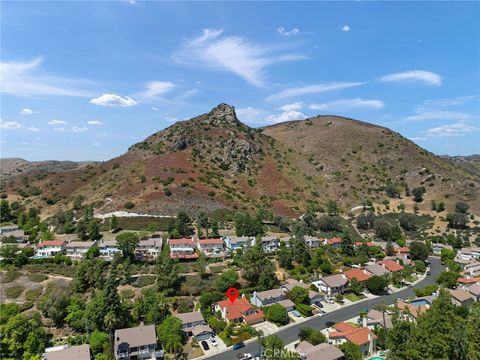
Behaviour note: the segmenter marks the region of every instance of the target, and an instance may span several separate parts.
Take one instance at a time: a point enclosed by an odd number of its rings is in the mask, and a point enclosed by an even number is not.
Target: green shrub
[[[132,285],[136,287],[142,288],[143,287],[154,284],[156,280],[156,277],[154,276],[140,276],[139,275]]]
[[[5,295],[9,298],[14,299],[12,298],[17,298],[21,295],[25,288],[19,285],[15,285],[15,286],[8,287],[4,289]]]
[[[129,288],[125,288],[120,291],[120,296],[124,299],[130,299],[134,297],[135,295],[135,294],[134,290]]]
[[[131,202],[129,201],[125,203],[124,206],[126,209],[133,209],[135,205]]]
[[[20,272],[16,271],[7,271],[2,277],[2,282],[5,283],[9,283],[15,280],[21,276],[22,275]]]
[[[307,317],[311,316],[313,315],[311,306],[306,304],[299,303],[295,305],[296,309],[303,315]]]
[[[42,273],[29,273],[28,276],[29,280],[33,282],[37,282],[37,283],[45,281],[48,277],[48,276]]]
[[[27,290],[25,296],[26,300],[30,302],[34,302],[42,293],[42,287],[40,286],[38,287],[33,289]]]

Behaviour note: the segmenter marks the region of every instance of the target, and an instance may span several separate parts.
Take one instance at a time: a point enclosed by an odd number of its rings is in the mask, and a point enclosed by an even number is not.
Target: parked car
[[[334,304],[334,301],[332,299],[328,298],[326,298],[325,301],[326,302],[329,304]]]
[[[429,270],[427,270],[426,275],[429,276],[431,275],[431,271]]]
[[[242,353],[244,354],[239,354],[237,357],[237,359],[242,360],[252,360],[253,358],[251,354],[249,353]]]
[[[201,344],[203,349],[205,350],[209,350],[209,347],[207,342],[206,341],[202,341]]]
[[[261,358],[261,354],[260,353],[256,353],[253,358],[255,360],[260,360]]]
[[[292,314],[297,317],[301,317],[301,314],[296,310],[294,310],[290,312],[292,313]]]
[[[326,314],[326,312],[324,311],[320,311],[319,316],[322,316]]]
[[[245,345],[243,341],[241,342],[240,342],[236,344],[233,345],[233,350],[237,350],[242,348],[246,346]]]
[[[210,341],[213,346],[218,346],[218,343],[214,337],[212,337],[211,336]]]
[[[326,323],[325,321],[325,326],[327,327],[331,327],[336,324],[335,323],[334,321],[327,321]]]

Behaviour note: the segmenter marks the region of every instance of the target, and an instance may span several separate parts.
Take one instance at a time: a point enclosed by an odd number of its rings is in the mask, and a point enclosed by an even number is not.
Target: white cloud
[[[348,25],[344,25],[341,30],[345,32],[349,32],[351,29]]]
[[[88,131],[88,128],[85,126],[82,127],[74,126],[72,128],[73,133],[74,132],[83,132]]]
[[[359,98],[354,99],[345,99],[339,100],[323,103],[316,104],[312,104],[308,107],[313,110],[320,110],[341,111],[350,110],[356,108],[366,108],[381,109],[386,105],[380,100],[367,100]]]
[[[239,120],[245,123],[260,123],[264,122],[267,116],[267,114],[264,110],[258,109],[251,107],[247,107],[245,108],[240,108],[236,109],[236,113]]]
[[[442,85],[442,77],[438,74],[432,72],[420,70],[412,70],[408,71],[399,73],[394,73],[386,75],[380,78],[380,81],[387,82],[411,82],[413,81],[422,82],[429,85],[440,86]]]
[[[222,36],[223,30],[205,29],[201,35],[191,40],[186,41],[172,56],[178,62],[188,65],[201,66],[216,70],[220,70],[232,72],[251,84],[257,86],[264,86],[266,74],[265,69],[272,64],[287,61],[293,61],[306,58],[302,55],[292,54],[280,51],[281,47],[274,47],[252,43],[242,37],[234,36]]]
[[[302,108],[303,104],[303,102],[295,102],[293,103],[284,105],[281,107],[279,109],[285,112],[294,111],[300,110]]]
[[[67,130],[67,129],[62,127],[60,128],[54,128],[54,131],[57,132],[66,132]]]
[[[99,97],[91,99],[89,103],[101,106],[116,107],[127,107],[134,106],[138,104],[135,100],[127,96],[123,97],[115,94],[105,93]]]
[[[0,121],[0,128],[8,130],[17,129],[21,128],[21,124],[15,121],[3,121],[1,118]]]
[[[409,137],[408,139],[412,141],[426,141],[427,139],[426,137],[422,137],[419,136],[415,137]]]
[[[463,123],[456,123],[449,125],[445,125],[429,129],[424,132],[427,138],[436,138],[456,136],[463,136],[468,133],[480,131],[480,128],[476,127]]]
[[[42,62],[42,58],[38,57],[28,62],[0,62],[0,73],[2,80],[0,86],[1,92],[21,96],[46,96],[50,95],[87,97],[92,94],[88,91],[78,87],[82,85],[91,84],[92,82],[84,80],[63,78],[42,73],[39,69],[39,66]]]
[[[172,90],[175,86],[175,84],[171,82],[167,81],[151,81],[146,84],[146,90],[139,94],[141,96],[149,98],[156,98],[156,97]]]
[[[62,120],[52,120],[48,122],[48,125],[53,125],[51,126],[60,125],[64,125],[68,123]]]
[[[28,108],[23,108],[25,109],[20,110],[20,114],[23,115],[30,115],[35,113],[34,111]]]
[[[297,35],[300,33],[299,29],[295,28],[292,29],[288,31],[283,27],[278,27],[277,30],[278,33],[283,36],[288,37]]]
[[[302,120],[306,118],[306,117],[302,112],[296,111],[284,111],[283,113],[268,116],[266,120],[271,123],[276,123],[289,121],[296,120]]]
[[[90,120],[92,121],[88,121],[87,124],[90,125],[101,125],[104,123],[98,120]]]
[[[323,92],[339,90],[360,86],[365,84],[365,82],[336,82],[332,83],[327,83],[311,85],[300,87],[290,88],[271,95],[266,98],[267,101],[274,100],[280,100],[285,98],[289,98],[303,95]]]
[[[412,122],[430,120],[469,120],[473,118],[473,116],[467,113],[461,112],[451,111],[437,110],[428,111],[420,112],[415,115],[408,116],[402,120],[405,122]]]
[[[480,95],[471,95],[467,96],[455,97],[450,98],[446,98],[431,100],[424,101],[417,109],[418,112],[435,110],[439,108],[446,108],[450,107],[463,105],[472,101],[480,99]]]
[[[33,132],[38,132],[41,130],[35,127],[31,126],[26,129]]]
[[[177,122],[178,120],[178,118],[176,117],[165,117],[165,120],[171,122]]]
[[[159,108],[155,107],[151,107],[152,110],[155,111],[159,111]]]

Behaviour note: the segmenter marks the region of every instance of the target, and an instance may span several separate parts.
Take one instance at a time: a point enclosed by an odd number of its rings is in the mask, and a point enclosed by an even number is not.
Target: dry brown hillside
[[[90,164],[81,169],[45,174],[21,174],[4,181],[4,191],[11,197],[21,197],[30,204],[43,207],[43,214],[51,214],[58,208],[69,208],[76,195],[83,195],[88,203],[96,203],[96,212],[105,213],[116,210],[124,210],[147,214],[174,215],[179,209],[194,213],[202,208],[210,211],[221,209],[255,210],[261,208],[272,210],[275,214],[293,217],[301,215],[309,203],[322,205],[329,199],[335,199],[347,211],[368,198],[378,203],[387,198],[384,189],[387,182],[406,183],[412,188],[423,184],[427,190],[426,199],[422,206],[428,207],[431,199],[443,201],[451,208],[457,199],[469,202],[473,211],[478,213],[477,197],[480,184],[474,176],[430,153],[388,129],[358,121],[337,117],[318,117],[302,121],[280,124],[263,129],[253,129],[241,123],[237,118],[233,107],[222,103],[210,112],[187,121],[179,122],[131,146],[127,153],[104,163]]]

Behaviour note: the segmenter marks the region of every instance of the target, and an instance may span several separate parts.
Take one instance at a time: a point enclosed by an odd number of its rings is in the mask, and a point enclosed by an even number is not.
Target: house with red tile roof
[[[376,245],[375,246],[374,242],[357,241],[356,243],[355,241],[355,246],[358,247],[363,246],[361,245],[365,245],[369,247],[375,247]]]
[[[403,247],[398,247],[396,250],[396,254],[406,259],[410,255],[410,251],[409,247],[405,246]]]
[[[206,257],[224,257],[225,255],[225,244],[222,238],[208,238],[206,239],[200,239],[197,241],[198,247],[198,249],[204,253]]]
[[[344,274],[347,278],[350,281],[354,279],[355,279],[360,282],[364,282],[367,281],[370,276],[365,269],[353,268],[352,269],[345,271]]]
[[[333,237],[335,238],[325,239],[324,238],[323,244],[326,245],[333,246],[331,247],[335,248],[339,247],[342,241],[342,239],[338,237]]]
[[[56,254],[60,254],[64,252],[65,248],[65,244],[66,242],[62,240],[50,240],[48,241],[44,241],[39,243],[36,247],[36,248],[35,252],[37,256],[42,257],[52,257],[56,255]]]
[[[183,259],[188,260],[193,259],[197,259],[199,255],[196,252],[197,248],[197,244],[193,238],[183,238],[179,239],[170,239],[167,241],[170,248],[170,258]]]
[[[255,324],[264,321],[264,315],[262,310],[259,310],[252,306],[247,299],[242,297],[243,298],[238,298],[232,303],[229,299],[220,301],[214,304],[214,308],[215,312],[220,312],[223,319],[228,322],[233,322],[237,323],[242,322],[249,324]]]
[[[461,277],[457,279],[457,282],[463,285],[469,285],[477,283],[480,283],[480,277],[474,278],[469,278]]]
[[[383,267],[391,272],[396,272],[400,271],[404,269],[404,266],[401,265],[395,261],[391,260],[384,260],[382,263]]]
[[[334,326],[334,331],[328,334],[329,343],[337,346],[342,344],[348,341],[359,346],[363,356],[367,356],[375,351],[376,346],[375,341],[377,337],[369,328],[365,327],[357,327],[350,324],[344,323],[339,323]]]
[[[403,314],[403,318],[406,320],[415,321],[419,315],[425,312],[426,312],[429,307],[429,305],[415,305],[406,303],[402,301],[398,301],[395,305],[396,308]]]

